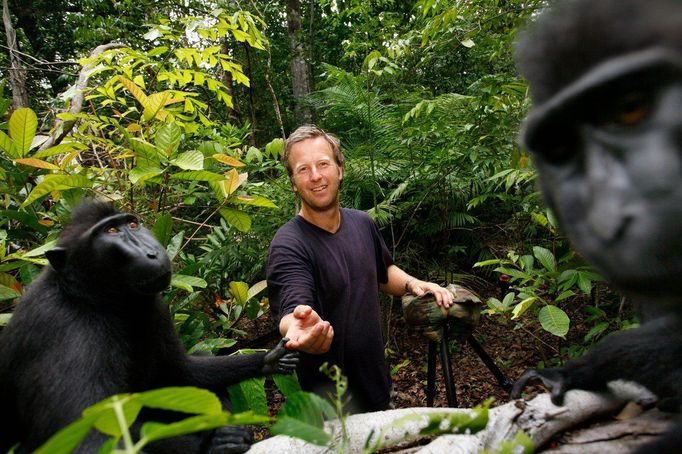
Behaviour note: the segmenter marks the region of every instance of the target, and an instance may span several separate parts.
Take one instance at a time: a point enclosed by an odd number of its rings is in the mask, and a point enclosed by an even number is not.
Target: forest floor
[[[587,319],[585,311],[586,298],[577,297],[572,301],[563,301],[562,307],[570,317],[571,323],[569,333],[564,340],[541,329],[538,322],[525,318],[523,325],[518,325],[516,321],[503,322],[499,317],[484,315],[472,334],[506,376],[513,382],[527,369],[537,367],[542,361],[550,368],[552,359],[561,356],[566,361],[566,350],[571,346],[581,345],[584,337],[592,325]],[[405,324],[399,300],[391,305],[384,305],[384,317],[388,324],[387,349],[390,367],[396,370],[393,376],[395,408],[426,407],[427,358],[428,340]],[[481,404],[490,397],[494,397],[493,406],[501,405],[509,401],[509,396],[467,342],[450,341],[450,360],[459,408],[468,408]],[[267,313],[255,322],[240,323],[242,329],[252,338],[272,328]],[[447,407],[447,399],[440,361],[437,362],[435,407]],[[272,414],[276,414],[283,401],[274,385],[270,384],[267,389]],[[528,389],[530,395],[544,391],[537,385]],[[255,434],[257,439],[269,436],[266,431]]]

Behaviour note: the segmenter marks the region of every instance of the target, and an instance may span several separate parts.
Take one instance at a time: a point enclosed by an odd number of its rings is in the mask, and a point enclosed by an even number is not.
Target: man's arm
[[[396,296],[401,296],[407,293],[411,293],[417,296],[422,296],[428,293],[432,293],[436,300],[437,304],[447,309],[452,305],[453,297],[451,292],[437,284],[420,280],[411,276],[394,264],[387,268],[388,281],[384,284],[380,284],[379,288],[383,292]]]
[[[334,334],[333,328],[329,322],[324,320],[308,305],[298,305],[293,312],[288,314],[281,318],[279,328],[281,335],[290,339],[285,346],[289,349],[294,349],[313,354],[321,354],[329,351]]]

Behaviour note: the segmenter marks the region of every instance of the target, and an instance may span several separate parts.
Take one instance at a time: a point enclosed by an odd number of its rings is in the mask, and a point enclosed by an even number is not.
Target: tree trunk
[[[12,92],[13,102],[13,110],[28,106],[28,95],[26,87],[26,72],[21,63],[19,47],[9,11],[7,0],[3,0],[3,18],[10,62],[9,76],[10,86]]]
[[[299,124],[312,122],[312,113],[311,109],[303,104],[303,99],[311,92],[311,88],[309,70],[305,57],[305,51],[301,33],[302,22],[301,15],[301,6],[299,0],[286,0],[287,12],[287,21],[290,44],[290,48],[292,56],[291,70],[294,101],[294,112],[296,119]]]

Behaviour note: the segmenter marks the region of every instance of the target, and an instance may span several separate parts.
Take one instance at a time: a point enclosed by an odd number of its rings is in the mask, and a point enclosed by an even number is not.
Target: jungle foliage
[[[231,346],[242,333],[235,326],[241,318],[255,319],[267,309],[263,260],[273,232],[295,213],[296,203],[280,159],[284,136],[301,123],[298,112],[308,110],[317,124],[340,137],[347,161],[341,204],[368,211],[378,223],[399,264],[415,273],[438,282],[461,281],[474,288],[497,282],[499,273],[511,276],[511,293],[489,301],[489,312],[564,337],[570,325],[563,309],[580,292],[589,294],[596,277],[572,253],[541,202],[528,156],[516,144],[516,135],[528,105],[526,85],[516,73],[511,55],[516,29],[541,8],[543,0],[312,0],[308,2],[134,0],[12,0],[8,1],[30,98],[28,106],[12,106],[9,50],[0,57],[0,117],[0,303],[4,303],[0,323],[6,323],[16,299],[46,263],[42,253],[51,247],[75,203],[84,196],[99,196],[116,202],[121,209],[139,213],[171,254],[175,271],[171,289],[165,296],[187,349],[212,351]],[[293,48],[304,58],[311,92],[303,98],[294,96],[298,76],[291,69]]]

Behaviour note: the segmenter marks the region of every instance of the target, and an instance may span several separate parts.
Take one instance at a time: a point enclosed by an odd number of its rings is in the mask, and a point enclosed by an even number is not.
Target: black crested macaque
[[[562,405],[564,394],[571,389],[602,390],[610,380],[621,379],[636,381],[656,394],[662,408],[680,411],[682,379],[682,2],[676,0],[572,0],[559,2],[524,33],[517,46],[517,63],[529,83],[534,104],[521,133],[522,144],[531,151],[538,169],[545,200],[554,211],[576,250],[592,263],[605,277],[625,294],[654,307],[660,315],[646,322],[639,328],[608,337],[585,356],[568,362],[564,367],[526,371],[516,383],[511,395],[517,398],[528,381],[539,380],[551,389],[552,402]],[[668,433],[637,451],[641,453],[682,453],[682,421]]]
[[[89,200],[74,210],[70,224],[62,233],[56,247],[47,253],[50,264],[27,290],[7,327],[0,334],[0,452],[6,452],[18,441],[20,453],[33,451],[57,431],[81,416],[83,409],[113,394],[135,392],[170,386],[196,386],[225,394],[225,387],[251,377],[293,371],[298,363],[298,353],[287,351],[283,342],[267,353],[228,357],[190,356],[186,354],[174,329],[168,309],[161,301],[160,292],[170,284],[171,265],[165,250],[133,214],[116,212],[111,205]],[[219,453],[242,452],[248,449],[248,431],[227,427],[216,431],[161,441],[145,448],[145,452],[179,453]],[[78,452],[95,454],[105,439],[104,435],[92,432],[78,448]]]

